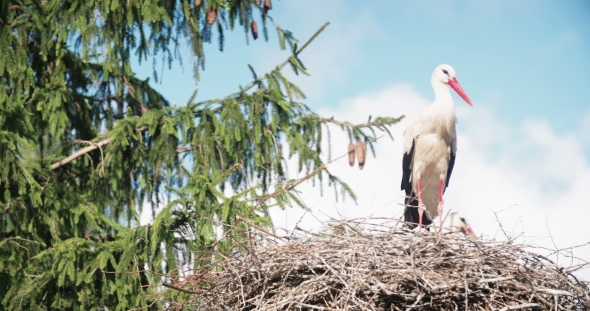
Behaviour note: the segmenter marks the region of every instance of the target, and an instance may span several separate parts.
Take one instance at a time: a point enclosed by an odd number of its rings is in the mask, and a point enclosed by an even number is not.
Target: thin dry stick
[[[464,274],[464,279],[465,297],[465,311],[467,311],[469,310],[468,305],[469,307],[469,292],[467,278],[467,272],[465,269]]]
[[[198,292],[196,292],[184,289],[173,285],[168,283],[163,282],[162,285],[166,287],[167,287],[183,292],[190,294],[198,294]]]
[[[525,303],[527,304],[523,304],[514,306],[508,306],[501,309],[500,310],[500,311],[515,310],[522,309],[526,308],[539,307],[540,305],[536,303]]]

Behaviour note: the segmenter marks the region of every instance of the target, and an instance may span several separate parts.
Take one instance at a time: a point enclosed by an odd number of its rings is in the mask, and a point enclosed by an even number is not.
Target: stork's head
[[[459,83],[456,78],[456,72],[452,66],[445,64],[437,66],[433,73],[432,78],[432,83],[437,82],[441,82],[448,85],[452,88],[471,106],[473,106],[471,101]]]
[[[449,213],[448,219],[444,222],[447,224],[446,227],[452,232],[461,232],[467,235],[468,233],[473,239],[477,239],[477,235],[473,231],[467,220],[461,213],[457,212]]]

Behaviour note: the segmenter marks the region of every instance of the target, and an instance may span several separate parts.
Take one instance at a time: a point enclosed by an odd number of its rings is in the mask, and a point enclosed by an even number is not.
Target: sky
[[[434,100],[429,76],[437,65],[447,63],[455,68],[458,79],[474,104],[473,109],[455,95],[458,137],[457,160],[445,198],[446,210],[459,211],[467,217],[476,233],[487,238],[505,239],[498,225],[521,241],[550,249],[568,247],[590,242],[590,203],[586,195],[590,189],[590,20],[590,2],[581,0],[563,1],[526,0],[472,1],[447,0],[435,1],[355,1],[275,0],[270,14],[282,27],[291,31],[303,42],[328,20],[331,24],[300,56],[312,76],[290,76],[308,96],[306,103],[321,115],[354,122],[365,122],[369,116],[410,116],[421,106]],[[403,210],[403,193],[400,189],[403,130],[406,121],[392,127],[394,142],[385,137],[376,142],[377,159],[370,156],[363,171],[349,167],[345,160],[335,162],[328,168],[350,184],[360,198],[356,204],[350,200],[336,202],[328,190],[322,198],[317,188],[305,183],[299,189],[314,215],[296,208],[272,212],[276,226],[291,228],[297,223],[302,227],[317,228],[320,220],[335,217],[400,216]],[[226,33],[225,52],[219,52],[217,43],[206,46],[206,68],[198,85],[193,78],[187,48],[183,69],[176,62],[155,87],[174,103],[184,105],[196,87],[200,90],[197,100],[222,97],[249,83],[252,77],[246,64],[251,64],[259,74],[269,71],[290,55],[278,49],[275,30],[271,30],[269,43],[259,39],[246,45],[243,30]],[[349,140],[333,128],[332,145],[334,154],[345,153]],[[144,78],[151,75],[152,61],[135,66],[139,76]],[[573,255],[590,260],[589,245],[573,250]],[[590,281],[590,270],[578,274]],[[566,266],[571,262],[562,256],[559,261]]]

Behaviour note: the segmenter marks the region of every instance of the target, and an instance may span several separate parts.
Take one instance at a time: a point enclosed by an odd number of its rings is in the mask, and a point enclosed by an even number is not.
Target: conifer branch
[[[403,115],[398,118],[388,118],[385,120],[382,118],[378,118],[374,121],[360,124],[355,124],[345,121],[339,121],[334,119],[334,117],[328,118],[323,118],[322,121],[332,123],[340,126],[352,128],[381,127],[387,125],[395,124],[399,122],[405,118],[405,115]]]
[[[111,139],[107,138],[97,143],[87,147],[81,149],[66,158],[55,163],[51,165],[51,169],[54,170],[60,167],[69,163],[77,158],[101,147],[109,143],[110,143]]]
[[[348,156],[348,151],[346,153],[336,158],[331,160],[328,162],[317,168],[307,175],[301,178],[292,181],[288,183],[280,189],[264,197],[256,204],[252,210],[250,210],[248,214],[263,203],[269,199],[279,194],[290,190],[304,181],[314,176],[321,171],[327,168],[331,164],[336,161]],[[362,144],[370,144],[374,142],[383,137],[383,135],[366,142]]]
[[[194,150],[196,146],[190,146],[192,147],[188,147],[176,149],[176,153],[182,153]]]
[[[51,165],[51,169],[54,170],[71,162],[77,158],[110,143],[111,142],[111,138],[107,138],[107,139],[102,140],[97,143],[79,150],[66,158],[55,163]],[[147,126],[144,126],[137,129],[138,131],[142,131],[147,130]]]
[[[309,38],[304,45],[296,51],[295,50],[294,55],[289,56],[289,58],[282,63],[277,66],[277,71],[280,71],[284,66],[288,64],[291,57],[299,55],[320,33],[324,31],[326,27],[330,24],[330,22],[326,22],[313,36]],[[244,93],[256,85],[257,85],[261,82],[266,79],[266,76],[262,76],[245,86],[240,92],[233,94],[234,95],[239,95]]]
[[[51,165],[51,169],[54,170],[71,162],[77,158],[108,144],[112,141],[109,137],[97,143],[79,150],[73,154],[62,160]],[[179,154],[194,150],[195,146],[179,148],[175,152]],[[142,127],[137,130],[139,131],[143,131],[147,129],[147,127]]]
[[[302,47],[298,49],[299,50],[294,53],[297,55],[303,51],[320,33],[324,31],[326,27],[331,23],[328,21],[317,31],[312,36]],[[283,66],[287,63],[285,62],[282,66]]]
[[[214,247],[223,240],[229,236],[234,229],[238,228],[238,224],[241,222],[245,222],[246,218],[265,202],[270,199],[291,190],[298,185],[316,175],[320,172],[326,169],[330,164],[343,158],[348,156],[348,151],[346,153],[334,159],[333,159],[317,168],[305,176],[298,179],[293,180],[274,192],[263,197],[247,211],[242,215],[237,215],[236,220],[231,226],[228,230],[226,230],[222,236],[214,242],[211,246]],[[364,145],[373,143],[384,136],[382,135],[364,143]]]

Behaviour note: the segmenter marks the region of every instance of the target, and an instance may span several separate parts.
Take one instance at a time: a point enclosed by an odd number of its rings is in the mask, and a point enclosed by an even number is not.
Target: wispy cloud
[[[350,71],[363,65],[365,61],[360,55],[364,44],[368,40],[384,34],[377,25],[370,9],[353,10],[342,2],[336,1],[323,1],[300,0],[296,1],[285,1],[281,12],[289,12],[277,15],[277,21],[289,29],[295,28],[297,37],[301,40],[299,47],[326,22],[330,22],[330,26],[299,56],[311,75],[310,77],[304,76],[296,77],[287,70],[287,76],[304,90],[308,97],[320,100],[331,91],[340,87],[351,79]],[[256,68],[271,68],[284,58],[283,54],[269,58],[267,54],[261,53]],[[304,16],[304,21],[300,18]]]

